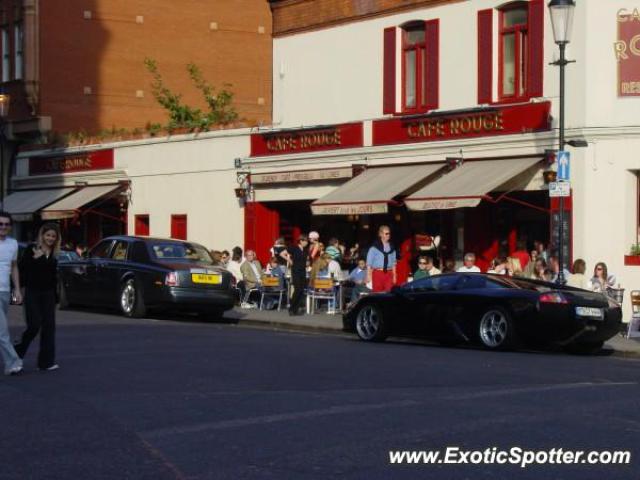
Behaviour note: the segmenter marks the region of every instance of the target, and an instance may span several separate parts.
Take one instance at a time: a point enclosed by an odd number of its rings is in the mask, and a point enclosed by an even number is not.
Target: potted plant
[[[629,255],[625,255],[624,264],[628,266],[640,266],[640,243],[636,243],[631,245]]]

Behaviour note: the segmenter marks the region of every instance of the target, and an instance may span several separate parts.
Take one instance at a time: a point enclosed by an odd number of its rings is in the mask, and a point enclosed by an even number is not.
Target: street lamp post
[[[572,61],[566,60],[566,46],[570,41],[575,4],[574,0],[551,0],[548,5],[552,23],[554,39],[555,43],[559,46],[560,54],[560,59],[552,64],[559,66],[560,74],[559,109],[559,151],[564,151],[565,145],[565,66]],[[559,203],[558,250],[558,260],[559,264],[558,283],[563,284],[566,282],[564,271],[564,197],[560,197]]]
[[[4,209],[5,185],[5,166],[4,162],[5,136],[5,121],[9,114],[10,100],[10,95],[6,94],[0,94],[0,204]]]

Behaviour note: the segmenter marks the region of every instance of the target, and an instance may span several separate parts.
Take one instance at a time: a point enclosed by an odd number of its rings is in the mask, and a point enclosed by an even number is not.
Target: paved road
[[[0,479],[381,479],[640,479],[640,360],[611,357],[577,357],[548,353],[494,353],[469,349],[450,349],[405,342],[366,344],[344,335],[292,333],[224,324],[210,325],[187,320],[127,320],[100,312],[74,311],[60,314],[58,334],[59,372],[35,372],[33,351],[27,359],[27,374],[0,379],[2,441],[0,451]],[[513,466],[481,465],[389,465],[389,450],[438,450],[448,446],[483,450],[488,447],[538,449],[559,448],[581,450],[631,449],[633,464],[626,466],[537,466],[523,469]],[[17,325],[19,311],[13,310],[13,326]]]

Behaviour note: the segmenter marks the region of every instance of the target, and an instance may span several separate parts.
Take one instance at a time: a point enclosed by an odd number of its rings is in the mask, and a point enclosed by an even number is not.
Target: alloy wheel
[[[498,310],[490,310],[484,314],[480,322],[480,336],[482,341],[487,347],[496,348],[504,344],[507,337],[509,325],[508,326],[508,321],[504,313]]]
[[[129,315],[133,310],[135,303],[135,298],[136,294],[134,285],[132,281],[128,281],[125,285],[122,291],[120,301],[123,312]]]
[[[359,336],[365,340],[371,340],[375,338],[379,331],[380,327],[380,319],[376,308],[370,305],[366,305],[358,313],[356,320],[356,328]]]

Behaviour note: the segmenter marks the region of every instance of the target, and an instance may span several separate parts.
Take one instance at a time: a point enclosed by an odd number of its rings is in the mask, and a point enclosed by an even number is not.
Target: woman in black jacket
[[[58,225],[51,223],[46,223],[40,228],[36,243],[25,250],[20,260],[20,268],[22,283],[25,289],[24,300],[24,308],[27,327],[23,334],[19,343],[15,345],[15,349],[20,358],[24,357],[32,340],[40,333],[40,347],[37,364],[40,370],[54,370],[59,368],[55,361],[55,312],[57,284],[57,257],[60,249],[61,239]]]

